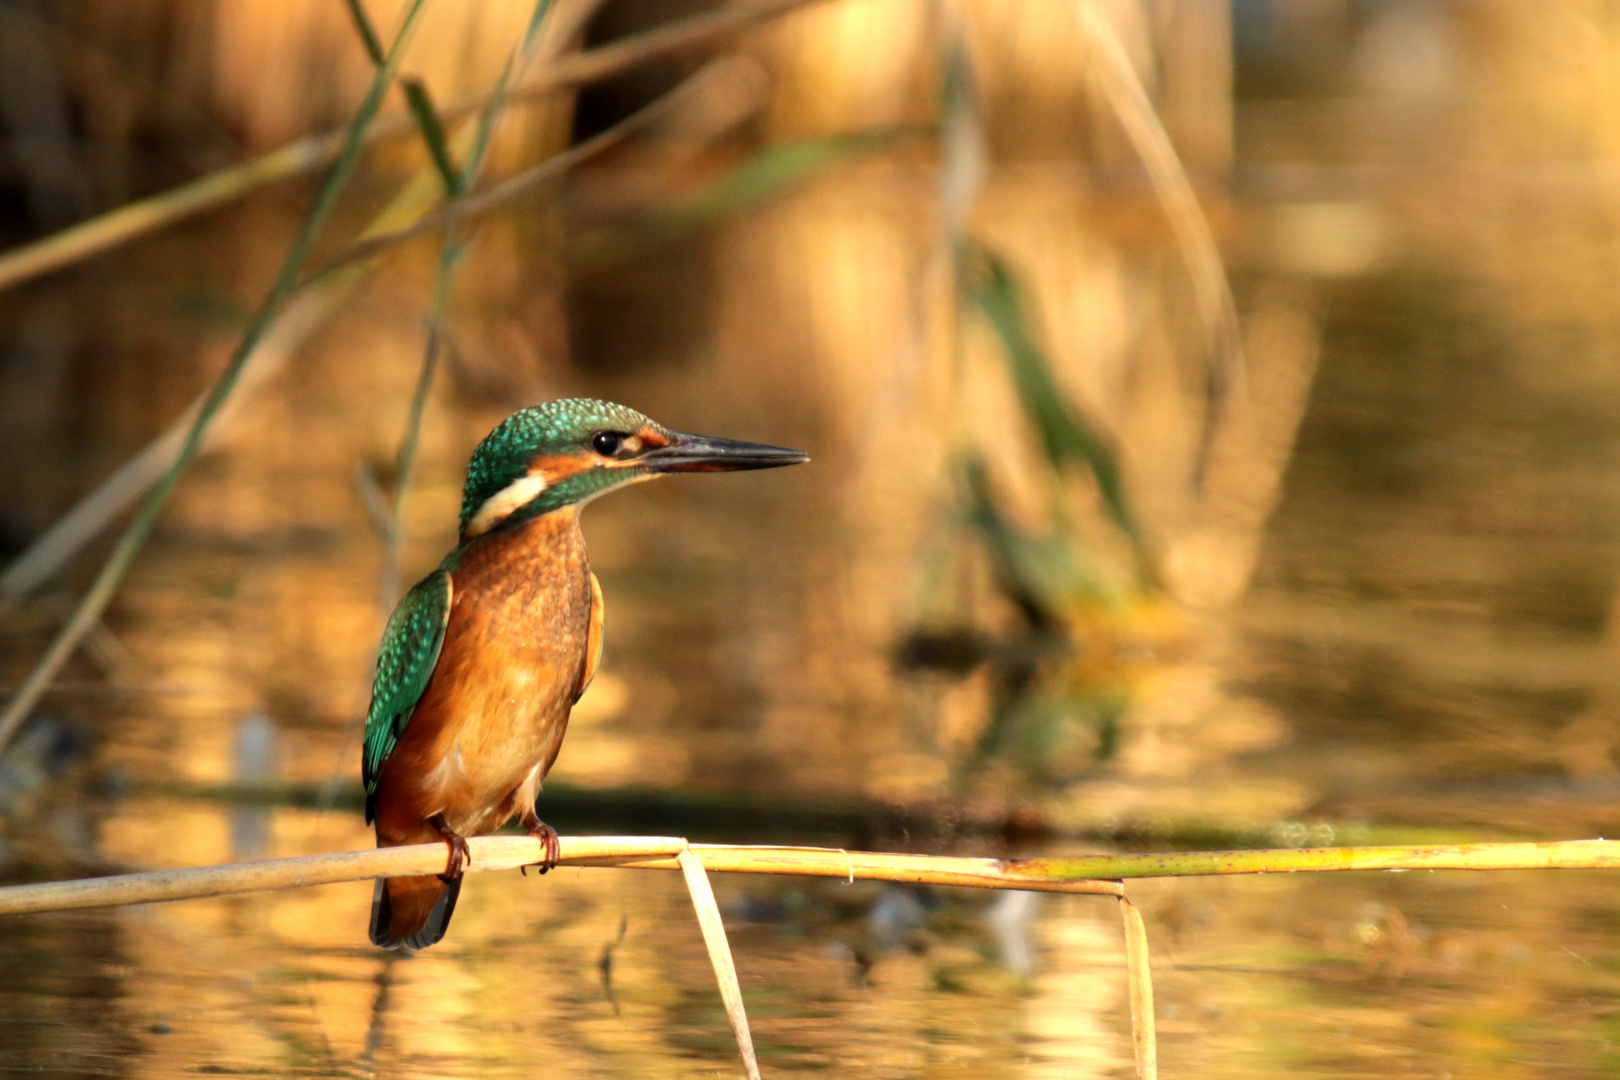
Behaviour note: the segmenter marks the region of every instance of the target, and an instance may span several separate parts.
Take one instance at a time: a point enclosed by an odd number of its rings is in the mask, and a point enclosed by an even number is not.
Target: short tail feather
[[[370,941],[379,947],[390,949],[403,945],[413,950],[424,949],[439,942],[445,935],[456,905],[461,885],[461,878],[446,882],[435,875],[378,880],[375,887],[370,928]]]

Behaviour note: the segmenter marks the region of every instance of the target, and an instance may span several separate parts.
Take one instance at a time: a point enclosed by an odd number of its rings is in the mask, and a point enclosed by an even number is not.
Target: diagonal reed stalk
[[[1138,155],[1163,206],[1189,272],[1196,306],[1212,353],[1209,363],[1210,418],[1205,422],[1199,476],[1214,427],[1232,390],[1241,385],[1244,367],[1241,331],[1224,263],[1188,175],[1117,32],[1100,0],[1076,0],[1081,27],[1092,42],[1094,81],[1111,107]]]
[[[436,227],[489,210],[555,176],[583,158],[601,151],[670,107],[703,73],[598,137],[475,196],[466,194],[465,173],[459,198],[438,215],[428,214],[414,226],[364,238],[312,276],[299,281],[299,270],[337,195],[357,164],[368,131],[375,120],[387,82],[396,72],[400,51],[396,42],[353,124],[340,160],[275,284],[214,388],[199,403],[176,453],[172,432],[119,473],[61,528],[48,532],[49,544],[32,547],[0,579],[0,603],[15,598],[42,581],[152,482],[157,484],[71,618],[0,715],[0,749],[5,746],[83,638],[97,622],[181,474],[201,450],[222,405],[227,402],[263,338],[273,330],[279,313],[292,293],[358,261]],[[710,28],[681,25],[624,43],[623,51],[610,59],[617,64],[712,32]],[[432,372],[438,334],[432,333],[400,461],[407,466]],[[749,9],[740,25],[809,0],[773,0]],[[449,279],[442,273],[432,328],[441,324]],[[499,114],[487,106],[505,102],[506,93],[486,101],[486,116]],[[409,13],[411,22],[424,0],[419,0]],[[453,268],[455,248],[450,248],[447,265]]]
[[[421,424],[438,364],[453,277],[467,247],[461,236],[461,211],[467,195],[478,182],[495,132],[510,97],[513,79],[528,66],[540,41],[540,32],[553,0],[536,0],[521,45],[507,61],[479,117],[464,167],[455,168],[446,149],[435,155],[451,198],[444,219],[444,234],[427,325],[427,342],[396,458],[393,507],[386,536],[382,591],[385,611],[398,599],[399,555],[403,539],[405,507],[418,446]],[[364,26],[363,14],[356,14],[357,22]],[[359,13],[359,0],[351,0]]]
[[[377,116],[385,94],[396,73],[426,0],[412,0],[402,19],[398,33],[351,122],[338,162],[322,187],[298,237],[225,368],[202,404],[176,456],[143,504],[89,590],[46,653],[0,715],[0,748],[4,747],[89,630],[96,625],[185,470],[200,451],[209,428],[240,379],[246,364],[282,313],[315,242],[358,165],[367,132]]]
[[[0,608],[33,592],[150,488],[174,458],[207,395],[200,397],[171,427],[85,497],[0,572]],[[564,175],[574,167],[601,154],[693,98],[710,77],[704,68],[663,96],[596,136],[463,200],[461,217],[488,212]],[[406,189],[415,191],[425,176],[433,184],[422,191],[434,199],[407,216],[390,207],[372,221],[353,245],[304,278],[297,287],[300,293],[327,289],[334,278],[347,281],[346,274],[385,250],[443,227],[448,215],[430,207],[442,190],[435,168],[421,170]],[[255,356],[233,395],[233,402],[261,383],[280,364]],[[259,353],[286,356],[291,335],[283,332],[282,323],[290,321],[300,301],[296,300],[259,348]],[[216,439],[225,417],[220,415],[209,436]],[[456,149],[471,139],[471,131],[454,141]]]
[[[242,164],[217,171],[167,191],[128,204],[44,238],[0,254],[0,291],[52,272],[231,201],[271,183],[315,171],[335,161],[346,146],[346,131],[334,131],[308,136]],[[537,70],[514,91],[514,96],[528,99],[600,81],[652,59],[700,47],[819,0],[757,0],[678,20],[653,31],[556,61]],[[419,114],[415,111],[380,116],[366,133],[367,144],[421,129]],[[470,94],[448,103],[436,113],[442,123],[474,114],[485,103],[482,97]]]
[[[491,185],[482,191],[464,196],[454,211],[447,206],[411,225],[389,233],[362,238],[310,272],[304,283],[316,281],[333,271],[444,227],[453,215],[464,222],[500,208],[515,199],[552,181],[582,161],[601,153],[649,125],[692,96],[709,77],[709,69],[705,67],[672,90],[608,129],[538,164]]]
[[[401,78],[400,83],[408,108],[423,139],[433,164],[439,172],[447,192],[453,193],[458,189],[459,179],[448,145],[444,126],[432,103],[425,85],[419,79]],[[347,8],[367,54],[375,68],[384,64],[385,56],[381,41],[365,10],[362,0],[346,0]]]
[[[209,394],[200,395],[167,429],[77,503],[0,572],[0,611],[33,592],[151,488],[173,463]],[[362,281],[369,267],[358,259],[345,273],[330,275],[298,292],[246,361],[234,391],[216,417],[202,448],[206,451],[219,441],[247,399],[274,375]],[[398,194],[360,233],[360,242],[407,228],[430,211],[442,192],[432,169],[420,169]]]

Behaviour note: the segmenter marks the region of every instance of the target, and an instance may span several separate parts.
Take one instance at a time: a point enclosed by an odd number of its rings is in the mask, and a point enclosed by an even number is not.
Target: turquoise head
[[[615,403],[584,398],[554,400],[517,411],[495,428],[476,448],[469,463],[459,522],[463,541],[564,508],[579,505],[615,487],[669,473],[733,471],[779,467],[809,461],[806,453],[780,447],[683,433],[667,429],[636,410]]]

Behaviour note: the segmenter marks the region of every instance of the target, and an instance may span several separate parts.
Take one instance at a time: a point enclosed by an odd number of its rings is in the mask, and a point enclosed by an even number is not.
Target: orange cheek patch
[[[538,458],[529,466],[529,474],[541,477],[548,489],[560,482],[595,467],[597,462],[590,458],[571,455]]]

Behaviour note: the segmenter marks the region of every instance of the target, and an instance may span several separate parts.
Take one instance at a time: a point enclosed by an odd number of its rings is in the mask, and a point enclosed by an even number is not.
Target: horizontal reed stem
[[[1495,843],[1076,856],[1026,859],[995,859],[859,852],[825,848],[695,844],[690,847],[709,871],[797,875],[921,884],[1122,896],[1120,879],[1241,874],[1341,871],[1564,869],[1620,868],[1620,841],[1586,840],[1539,843]],[[443,845],[429,844],[208,867],[141,873],[0,888],[0,915],[199,898],[442,871],[447,853]],[[564,837],[561,865],[677,870],[684,840],[665,837]],[[471,871],[511,869],[540,861],[539,842],[530,837],[496,836],[471,838]]]
[[[1358,871],[1565,869],[1603,869],[1620,867],[1620,842],[1600,839],[1530,843],[1433,844],[1106,855],[1009,860],[1004,864],[1025,876],[1049,876],[1054,880],[1088,877],[1116,879],[1274,873]]]

